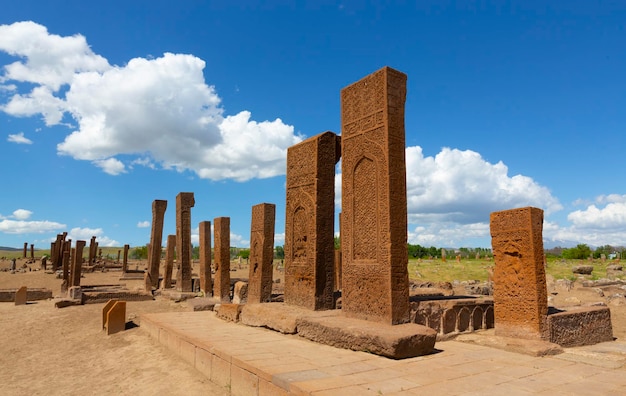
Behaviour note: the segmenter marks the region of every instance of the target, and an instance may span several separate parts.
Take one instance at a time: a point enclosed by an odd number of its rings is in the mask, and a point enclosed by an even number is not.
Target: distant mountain
[[[0,250],[11,251],[19,251],[24,249],[22,248],[23,249],[18,248],[6,247],[0,246]]]

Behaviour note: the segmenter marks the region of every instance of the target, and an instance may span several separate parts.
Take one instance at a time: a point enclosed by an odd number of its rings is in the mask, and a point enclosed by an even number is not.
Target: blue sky
[[[19,1],[0,6],[0,157],[3,183],[0,198],[0,246],[21,247],[25,241],[43,248],[60,232],[67,231],[73,240],[96,236],[102,246],[141,245],[149,242],[152,200],[167,199],[164,236],[175,233],[175,196],[183,190],[196,193],[192,215],[196,242],[198,222],[225,216],[231,217],[231,245],[249,246],[251,206],[264,202],[276,203],[276,245],[284,244],[285,158],[288,146],[327,130],[340,133],[339,93],[343,87],[386,65],[407,73],[406,129],[409,242],[427,246],[490,247],[489,213],[529,205],[544,209],[544,245],[626,245],[626,197],[624,172],[626,109],[626,4],[619,2],[573,1],[461,2],[431,1],[378,3],[322,1],[300,2],[257,2],[139,1]],[[337,201],[340,206],[340,178],[337,174]]]

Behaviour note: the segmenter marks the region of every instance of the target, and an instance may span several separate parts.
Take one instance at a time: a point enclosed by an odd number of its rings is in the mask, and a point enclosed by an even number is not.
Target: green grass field
[[[472,280],[487,281],[489,273],[489,269],[493,267],[495,261],[484,259],[461,259],[458,264],[455,258],[449,259],[444,263],[440,259],[422,260],[410,258],[408,265],[409,278],[414,281],[451,282],[455,280]],[[593,274],[585,278],[594,280],[607,277],[607,266],[616,263],[608,260],[604,262],[597,260],[590,261],[584,260],[566,260],[558,258],[548,258],[546,273],[551,275],[556,279],[564,279],[575,280],[579,276],[572,273],[572,267],[579,265],[594,265]],[[123,248],[115,247],[102,247],[102,256],[115,260],[119,250],[123,255]],[[0,250],[0,257],[10,258],[21,258],[23,254],[22,250],[14,251]],[[49,250],[35,250],[35,257],[39,258],[45,254],[51,254]],[[88,257],[88,245],[83,252],[84,257]],[[27,250],[27,257],[30,257],[30,250]],[[130,247],[129,253],[133,251],[134,247]]]

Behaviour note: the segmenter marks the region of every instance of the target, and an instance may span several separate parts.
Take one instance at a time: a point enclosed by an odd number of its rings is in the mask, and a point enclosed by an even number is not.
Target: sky
[[[623,166],[626,154],[626,3],[601,1],[421,1],[373,2],[351,1],[108,1],[104,2],[23,0],[0,5],[0,246],[22,247],[25,242],[44,249],[64,230],[73,241],[96,236],[100,246],[141,246],[149,243],[153,200],[168,200],[163,236],[176,233],[176,194],[193,191],[192,242],[198,243],[198,223],[224,216],[231,218],[231,246],[249,247],[251,207],[262,202],[276,204],[275,245],[284,245],[286,151],[291,145],[328,130],[341,134],[340,89],[387,65],[408,75],[405,122],[409,243],[440,247],[490,247],[489,213],[531,205],[544,210],[543,246],[626,246],[626,186]],[[341,165],[336,174],[336,212],[341,211]]]

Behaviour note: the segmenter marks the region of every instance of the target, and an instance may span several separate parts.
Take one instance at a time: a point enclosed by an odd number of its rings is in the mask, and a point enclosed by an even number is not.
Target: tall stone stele
[[[214,255],[215,277],[213,287],[213,297],[224,303],[230,303],[230,217],[219,217],[214,219]]]
[[[333,289],[334,277],[334,199],[335,166],[340,158],[341,150],[341,138],[332,132],[324,132],[289,148],[287,156],[285,238],[285,303],[315,310],[334,309]]]
[[[211,221],[203,221],[199,223],[199,256],[200,266],[199,271],[200,289],[204,294],[206,296],[210,296],[212,292],[211,265]]]
[[[180,192],[176,198],[176,247],[178,267],[176,286],[176,291],[187,292],[192,292],[191,238],[191,209],[195,204],[194,194],[191,192]]]
[[[275,205],[268,203],[262,203],[252,207],[251,233],[249,263],[250,263],[248,289],[248,304],[270,302],[271,298],[273,271],[273,261],[275,218]]]
[[[342,203],[341,239],[343,268],[342,281],[342,310],[345,316],[390,324],[401,324],[409,321],[409,308],[407,234],[407,213],[404,110],[406,95],[406,75],[387,66],[341,90],[341,105]]]
[[[543,212],[540,208],[527,207],[490,213],[490,228],[495,265],[494,272],[494,306],[496,335],[520,338],[541,339],[549,339],[547,319],[548,312],[546,279],[543,261],[543,243],[542,238]]]
[[[154,200],[152,204],[152,217],[151,236],[149,248],[149,270],[152,287],[156,289],[158,287],[159,277],[159,272],[162,249],[162,240],[164,221],[164,217],[167,207],[167,200]]]

